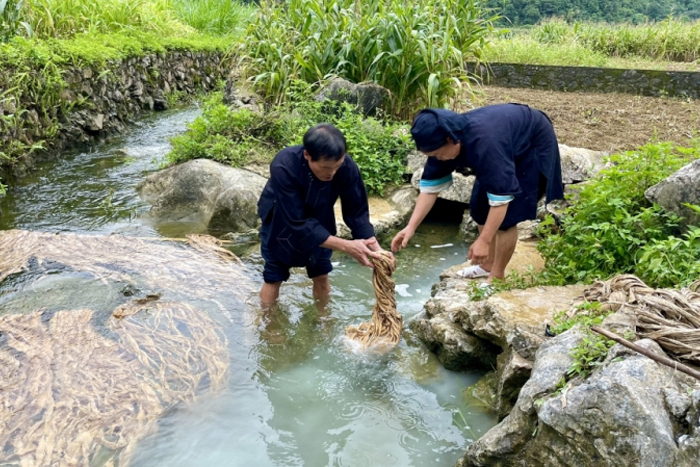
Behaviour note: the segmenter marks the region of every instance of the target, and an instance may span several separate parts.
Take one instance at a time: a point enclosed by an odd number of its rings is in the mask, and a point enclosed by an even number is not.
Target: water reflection
[[[279,306],[264,312],[257,309],[254,295],[248,300],[247,325],[258,336],[253,346],[232,351],[234,365],[228,390],[216,399],[171,415],[162,420],[160,434],[142,443],[135,459],[136,465],[317,466],[453,466],[471,441],[495,424],[495,419],[464,402],[461,391],[478,380],[479,373],[463,374],[447,371],[406,329],[400,344],[388,353],[357,352],[343,339],[345,326],[369,320],[374,302],[371,283],[371,270],[359,266],[349,257],[334,255],[336,267],[331,275],[332,297],[326,314],[318,312],[311,295],[311,281],[298,274],[282,287]],[[405,285],[405,295],[398,297],[398,306],[407,321],[420,310],[430,293],[429,286],[445,268],[463,261],[467,248],[454,240],[452,247],[431,250],[430,245],[449,243],[456,233],[456,228],[432,224],[416,235],[414,246],[399,255],[399,268],[395,276],[397,283]],[[260,272],[260,261],[253,257],[250,262]]]

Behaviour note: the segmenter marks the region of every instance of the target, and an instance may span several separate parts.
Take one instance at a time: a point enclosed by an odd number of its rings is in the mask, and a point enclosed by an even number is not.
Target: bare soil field
[[[697,136],[700,129],[700,100],[695,101],[675,98],[638,96],[618,93],[600,94],[592,93],[571,93],[529,89],[489,87],[483,87],[484,96],[477,103],[463,102],[461,110],[465,111],[474,106],[513,102],[526,104],[546,112],[552,120],[560,143],[572,146],[613,152],[633,149],[652,141],[671,141],[682,145],[687,143],[690,138]]]

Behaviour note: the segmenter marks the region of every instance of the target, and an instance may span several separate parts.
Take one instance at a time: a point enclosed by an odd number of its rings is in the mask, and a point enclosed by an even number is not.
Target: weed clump
[[[552,217],[542,223],[545,236],[538,246],[547,266],[541,278],[546,283],[557,285],[572,283],[589,283],[597,279],[606,279],[617,274],[635,274],[652,287],[671,287],[688,285],[700,277],[700,267],[696,260],[700,255],[700,229],[694,228],[682,235],[678,229],[679,218],[648,201],[644,195],[646,189],[664,179],[700,155],[700,142],[696,141],[692,147],[686,148],[667,143],[649,144],[637,150],[611,156],[607,168],[580,189],[560,219],[561,227],[557,233],[545,232],[555,224]]]

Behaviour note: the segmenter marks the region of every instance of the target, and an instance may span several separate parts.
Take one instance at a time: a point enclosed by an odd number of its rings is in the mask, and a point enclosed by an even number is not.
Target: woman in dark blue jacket
[[[488,277],[487,282],[505,277],[505,269],[513,254],[518,239],[517,224],[528,219],[535,219],[538,200],[545,194],[547,203],[563,197],[560,156],[556,137],[551,121],[543,112],[520,104],[502,104],[479,108],[463,114],[441,109],[425,109],[415,118],[411,131],[418,150],[429,156],[420,181],[420,193],[416,206],[407,226],[394,237],[391,250],[398,251],[405,246],[434,204],[439,192],[452,186],[452,172],[458,169],[467,168],[472,170],[476,177],[470,204],[470,215],[478,225],[480,234],[469,250],[468,257],[473,265],[462,270],[460,275],[467,278]]]
[[[285,148],[276,155],[270,166],[271,174],[258,202],[258,213],[263,222],[260,233],[262,255],[265,261],[263,276],[264,282],[260,295],[263,306],[268,306],[278,298],[281,283],[289,278],[290,267],[306,267],[308,276],[313,279],[313,292],[315,298],[325,301],[330,291],[328,273],[333,269],[330,261],[332,250],[345,251],[363,265],[371,267],[369,257],[379,258],[375,251],[382,250],[375,238],[373,226],[370,222],[367,194],[357,166],[350,156],[346,155],[346,141],[341,132],[331,124],[320,124],[308,130],[304,136],[303,145]],[[337,198],[341,199],[343,219],[351,230],[354,240],[349,241],[336,237],[336,225],[334,206]]]

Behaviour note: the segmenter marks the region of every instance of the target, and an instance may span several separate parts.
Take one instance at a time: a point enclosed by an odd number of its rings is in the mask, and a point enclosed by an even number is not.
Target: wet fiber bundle
[[[0,231],[0,284],[6,294],[4,314],[0,316],[0,459],[2,465],[33,466],[68,466],[83,465],[128,467],[138,441],[157,430],[157,420],[178,404],[225,387],[230,361],[227,340],[218,323],[208,315],[217,309],[225,319],[229,312],[219,299],[221,284],[237,283],[235,289],[226,293],[241,305],[252,289],[245,267],[237,264],[234,256],[206,237],[188,238],[188,246],[176,242],[148,241],[116,236],[108,237],[14,231]],[[73,307],[48,295],[43,296],[37,308],[31,299],[25,307],[12,306],[13,294],[24,300],[49,277],[58,279],[65,273],[65,280],[78,277],[102,291],[100,296],[110,296],[111,290],[117,298]]]
[[[346,331],[347,337],[359,342],[366,347],[381,345],[394,346],[400,341],[402,329],[402,316],[396,311],[395,284],[391,277],[396,268],[395,259],[387,252],[380,252],[381,259],[373,259],[374,266],[373,277],[373,282],[376,300],[371,321],[355,326],[347,326]]]

